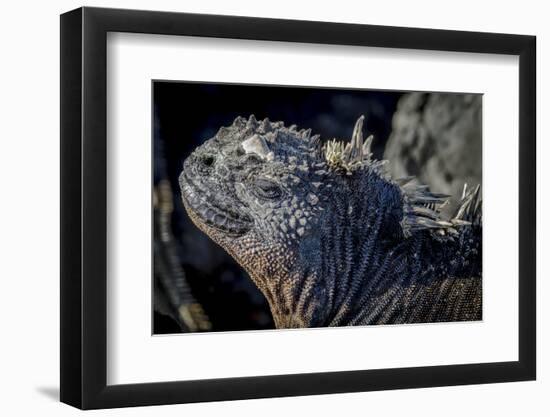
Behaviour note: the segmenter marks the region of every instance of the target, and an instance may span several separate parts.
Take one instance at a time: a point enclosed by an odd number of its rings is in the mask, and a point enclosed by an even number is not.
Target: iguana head
[[[284,127],[282,122],[273,123],[266,119],[259,122],[252,115],[248,120],[238,117],[230,127],[222,127],[216,135],[199,147],[185,160],[180,182],[184,204],[194,223],[229,252],[247,269],[266,269],[277,251],[286,251],[287,257],[294,258],[290,249],[311,230],[323,208],[323,201],[326,196],[326,185],[327,165],[320,155],[319,136],[311,136],[311,130],[297,130],[296,126]]]
[[[402,184],[390,180],[384,171],[384,161],[372,161],[370,147],[372,136],[364,142],[362,132],[363,117],[358,120],[350,142],[330,141],[321,146],[320,138],[309,130],[298,130],[295,126],[285,127],[282,122],[258,121],[252,115],[248,120],[238,117],[230,127],[222,127],[215,136],[196,149],[185,161],[180,183],[184,205],[194,223],[231,254],[247,271],[270,302],[278,327],[303,326],[313,323],[295,323],[296,308],[309,309],[305,315],[321,323],[331,311],[326,305],[333,297],[336,286],[339,264],[344,265],[343,256],[353,256],[351,252],[360,248],[369,237],[388,246],[416,227],[443,227],[428,217],[422,218],[423,225],[418,224],[414,209],[419,204],[430,214],[422,199],[439,204],[438,197],[416,186],[407,191]],[[317,295],[305,301],[303,294],[308,291]]]

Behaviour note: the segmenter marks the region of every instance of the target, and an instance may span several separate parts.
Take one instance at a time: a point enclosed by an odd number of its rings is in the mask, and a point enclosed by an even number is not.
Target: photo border
[[[536,38],[532,36],[274,19],[97,8],[85,7],[63,14],[61,18],[61,371],[61,401],[84,409],[336,393],[531,380],[536,378],[536,144]],[[115,385],[107,385],[106,301],[107,297],[107,182],[106,41],[108,32],[121,32],[344,45],[518,55],[519,59],[519,301],[519,361],[317,373]]]

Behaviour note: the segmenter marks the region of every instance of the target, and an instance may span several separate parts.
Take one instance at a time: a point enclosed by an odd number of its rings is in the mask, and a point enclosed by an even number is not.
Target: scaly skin
[[[370,138],[363,142],[361,117],[356,125],[351,143],[333,142],[321,146],[319,137],[293,126],[286,128],[282,122],[258,121],[252,116],[248,120],[238,117],[230,127],[224,127],[212,138],[199,147],[186,159],[180,181],[184,205],[193,222],[239,262],[268,300],[277,328],[287,328],[475,320],[481,320],[481,222],[479,188],[464,194],[459,212],[450,220],[439,219],[438,208],[446,199],[412,183],[409,179],[393,180],[384,172],[384,161],[371,160]]]

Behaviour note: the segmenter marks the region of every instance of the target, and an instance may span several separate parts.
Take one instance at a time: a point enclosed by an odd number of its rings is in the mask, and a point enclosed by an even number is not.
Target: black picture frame
[[[84,7],[61,15],[61,361],[61,402],[85,409],[289,396],[533,380],[536,376],[536,299],[535,295],[536,211],[535,117],[536,99],[536,38],[531,36],[288,20],[96,8]],[[116,385],[107,385],[106,301],[107,183],[106,41],[108,32],[122,32],[278,41],[515,55],[519,57],[519,311],[519,361],[352,371]]]

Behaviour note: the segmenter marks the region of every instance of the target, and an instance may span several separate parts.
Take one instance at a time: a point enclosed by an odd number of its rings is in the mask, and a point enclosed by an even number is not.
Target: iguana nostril
[[[206,155],[201,158],[201,163],[206,167],[212,167],[214,164],[215,160],[214,156],[210,155]]]

